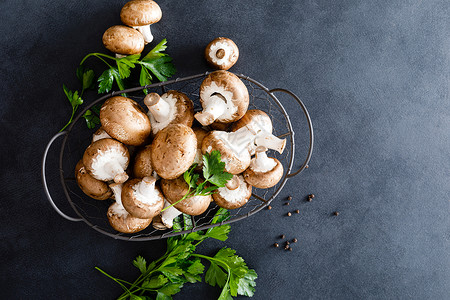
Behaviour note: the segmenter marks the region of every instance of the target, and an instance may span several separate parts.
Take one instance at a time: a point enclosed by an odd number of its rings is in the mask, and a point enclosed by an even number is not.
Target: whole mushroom
[[[197,142],[195,134],[191,128],[182,124],[172,124],[161,130],[157,133],[152,143],[151,150],[151,159],[153,170],[161,177],[165,179],[174,179],[183,174],[193,164],[197,150]]]
[[[164,208],[162,209],[165,209],[160,215],[156,216],[153,220],[153,227],[158,230],[163,230],[168,229],[173,227],[173,220],[178,216],[182,214],[182,212],[178,210],[173,206],[165,199],[164,202]]]
[[[120,14],[121,20],[124,24],[134,28],[140,32],[143,36],[145,44],[152,42],[153,36],[151,32],[150,25],[159,22],[162,16],[162,12],[161,9],[157,3],[151,0],[131,0],[124,5],[122,9]]]
[[[128,98],[120,96],[115,96],[108,99],[102,106],[100,110],[100,121],[103,128],[111,137],[127,145],[137,146],[143,144],[150,134],[151,130],[150,120],[142,108],[134,101]]]
[[[149,93],[144,99],[144,103],[149,109],[148,115],[151,123],[153,135],[157,133],[157,132],[171,124],[183,124],[191,128],[194,118],[193,102],[183,93],[172,90],[160,96],[156,93]]]
[[[239,56],[239,50],[237,46],[231,39],[223,37],[218,37],[209,43],[205,49],[205,57],[209,64],[213,67],[217,69],[226,70],[230,69],[237,61]]]
[[[149,226],[153,219],[143,219],[134,217],[128,213],[126,209],[123,206],[121,200],[122,188],[122,184],[117,183],[109,185],[114,194],[115,202],[108,208],[107,215],[110,225],[117,231],[124,233],[134,233],[143,230]]]
[[[114,180],[117,183],[123,183],[129,178],[125,171],[128,166],[130,158],[129,152],[126,146],[116,140],[105,138],[97,141],[91,144],[85,151],[83,157],[83,164],[88,173],[97,180],[106,181]]]
[[[250,198],[252,193],[252,186],[245,181],[242,175],[234,175],[234,177],[227,183],[225,187],[219,188],[216,193],[213,194],[213,198],[216,204],[221,207],[227,209],[235,209],[240,207],[246,204]]]
[[[248,148],[253,139],[253,135],[245,126],[235,132],[213,131],[209,132],[204,139],[202,145],[202,154],[210,153],[214,150],[218,150],[221,154],[221,159],[225,164],[225,170],[232,174],[240,174],[250,165],[251,157]]]
[[[143,219],[151,219],[159,214],[164,206],[164,198],[161,192],[157,186],[155,186],[156,179],[153,177],[145,177],[142,179],[132,179],[127,181],[123,186],[121,195],[122,199],[122,204],[124,207],[132,216]]]
[[[117,58],[123,57],[129,55],[140,54],[143,50],[145,45],[143,37],[141,33],[134,29],[126,26],[120,25],[116,25],[107,29],[103,35],[102,41],[105,47],[112,52],[115,53]]]
[[[204,126],[209,125],[216,121],[223,123],[230,123],[238,120],[246,113],[249,103],[249,96],[247,88],[243,82],[234,74],[223,70],[210,73],[203,81],[200,88],[200,101],[204,111],[195,114],[195,118]]]
[[[80,188],[85,194],[94,199],[99,200],[106,200],[112,196],[112,192],[109,187],[105,182],[98,180],[94,178],[87,172],[81,159],[77,164],[75,170],[75,175],[77,183]]]
[[[266,152],[267,148],[263,147],[258,147],[256,150],[256,157],[252,159],[251,163],[248,169],[245,170],[243,174],[245,181],[257,188],[269,188],[275,186],[281,179],[283,175],[283,167],[279,160],[275,158],[268,158]]]
[[[275,150],[282,154],[286,145],[286,139],[281,139],[272,134],[273,126],[271,119],[266,113],[260,110],[255,109],[253,110],[248,110],[244,116],[238,121],[234,123],[231,128],[232,131],[236,131],[245,126],[255,135],[254,143],[250,146],[250,153],[253,155],[255,151],[256,147],[261,146],[265,147],[269,149]]]

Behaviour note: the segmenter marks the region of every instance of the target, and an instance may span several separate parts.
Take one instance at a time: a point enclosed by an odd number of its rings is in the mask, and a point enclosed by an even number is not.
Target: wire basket
[[[286,148],[282,154],[272,151],[269,156],[276,157],[282,164],[284,168],[284,175],[277,185],[268,189],[259,189],[253,188],[252,196],[246,204],[240,208],[229,211],[230,215],[227,220],[216,224],[211,224],[214,215],[219,208],[213,201],[208,210],[199,216],[191,216],[192,229],[176,232],[170,229],[163,231],[153,229],[151,225],[144,230],[134,234],[126,234],[115,231],[109,224],[106,213],[113,200],[100,201],[92,199],[84,194],[77,185],[74,175],[75,166],[89,144],[90,144],[93,132],[87,129],[82,115],[89,109],[115,95],[126,93],[128,97],[143,105],[144,94],[141,90],[146,89],[150,92],[164,93],[169,90],[175,90],[185,93],[194,103],[194,111],[201,110],[199,98],[199,88],[202,81],[210,72],[159,83],[110,93],[94,101],[78,114],[66,131],[61,132],[52,137],[45,150],[42,163],[42,176],[45,193],[53,208],[64,218],[71,221],[83,221],[92,228],[104,234],[117,239],[132,241],[145,241],[164,238],[209,228],[241,220],[258,212],[270,204],[280,192],[288,179],[298,174],[305,169],[311,157],[313,146],[313,127],[308,111],[300,99],[293,93],[284,89],[268,89],[259,82],[241,74],[236,74],[248,88],[250,99],[249,109],[259,109],[264,111],[271,117],[274,129],[273,134],[281,138],[287,138]],[[292,171],[294,162],[295,147],[294,132],[289,116],[281,103],[274,94],[276,92],[283,92],[293,97],[300,106],[305,116],[308,128],[309,142],[306,158],[297,171]],[[46,160],[49,150],[54,141],[60,137],[64,137],[59,154],[59,167],[60,181],[65,195],[70,205],[78,216],[78,218],[71,217],[62,212],[56,205],[49,192],[45,173]]]

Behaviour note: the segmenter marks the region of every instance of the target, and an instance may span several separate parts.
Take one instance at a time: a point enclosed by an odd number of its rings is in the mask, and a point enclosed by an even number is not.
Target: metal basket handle
[[[52,198],[48,189],[45,172],[46,161],[48,153],[50,147],[57,138],[61,136],[65,135],[68,133],[65,131],[59,133],[52,137],[52,138],[47,145],[45,150],[44,153],[42,161],[42,180],[44,188],[45,193],[50,203],[57,213],[66,219],[70,221],[79,222],[77,221],[81,221],[84,219],[78,218],[74,218],[69,216],[64,213],[57,207]]]
[[[295,94],[288,90],[279,88],[274,88],[276,89],[269,90],[269,93],[273,94],[273,92],[283,92],[293,97],[301,107],[306,117],[308,123],[309,131],[309,147],[307,156],[305,160],[299,169],[293,173],[291,172],[286,176],[289,177],[289,178],[295,176],[301,172],[303,171],[310,161],[313,149],[314,137],[312,122],[308,112],[305,106],[298,96],[295,95]]]

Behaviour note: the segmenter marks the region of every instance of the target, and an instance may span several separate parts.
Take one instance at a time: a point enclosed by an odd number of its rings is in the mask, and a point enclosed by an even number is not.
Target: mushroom
[[[151,219],[159,214],[164,205],[164,198],[159,188],[155,186],[156,179],[153,177],[145,177],[142,179],[132,179],[127,181],[123,186],[121,195],[122,199],[122,205],[132,216],[143,219]]]
[[[128,213],[126,209],[123,206],[121,200],[122,188],[122,184],[115,183],[110,185],[110,187],[114,194],[115,198],[115,202],[108,208],[107,215],[110,225],[117,231],[124,233],[134,233],[142,230],[148,227],[152,221],[152,219],[142,219],[134,217]]]
[[[148,117],[140,106],[134,101],[128,98],[120,96],[116,96],[108,99],[102,106],[100,112],[100,121],[103,128],[111,137],[127,145],[137,146],[142,144],[145,142],[151,131],[151,125]]]
[[[105,130],[101,127],[93,134],[92,139],[92,143],[98,140],[106,138],[111,138]]]
[[[252,186],[245,181],[242,175],[235,175],[225,186],[218,189],[216,193],[213,194],[213,198],[216,204],[221,207],[227,209],[235,209],[240,207],[246,204],[251,196],[252,192]]]
[[[162,129],[166,127],[170,124],[183,124],[191,128],[194,118],[193,102],[183,93],[172,90],[160,96],[156,93],[149,93],[144,99],[144,103],[149,109],[148,115],[151,123],[153,135]]]
[[[112,52],[115,53],[117,58],[123,57],[127,55],[139,54],[143,51],[144,47],[144,39],[142,35],[136,30],[132,28],[126,26],[120,25],[116,25],[107,29],[103,35],[102,41],[105,47]]]
[[[277,137],[272,134],[272,130],[273,128],[271,118],[264,112],[260,110],[255,109],[253,110],[248,110],[244,116],[238,121],[233,124],[231,130],[235,131],[245,126],[252,132],[255,136],[254,144],[250,146],[250,153],[253,155],[255,151],[256,147],[261,146],[265,147],[269,149],[275,150],[282,154],[286,145],[286,139],[281,139]]]
[[[130,159],[129,152],[126,146],[116,140],[110,139],[101,139],[91,144],[85,151],[82,160],[86,170],[91,176],[98,180],[105,181],[113,180],[117,183],[123,183],[129,178],[125,170],[127,169]]]
[[[190,127],[182,124],[171,124],[157,133],[152,143],[151,150],[151,160],[153,169],[160,176],[165,179],[175,179],[189,169],[195,158],[197,147],[196,135]]]
[[[189,191],[189,187],[182,176],[172,180],[162,179],[161,182],[161,188],[164,195],[169,204],[174,204],[185,196]],[[194,216],[199,215],[206,211],[211,203],[212,199],[210,195],[206,196],[195,196],[185,199],[178,203],[173,206],[179,213],[183,213]],[[161,213],[162,222],[165,224],[171,224],[174,218],[178,215],[176,211],[167,209]]]
[[[211,131],[204,139],[202,145],[202,152],[203,154],[212,152],[214,150],[218,150],[221,154],[221,159],[225,164],[225,170],[232,174],[240,174],[250,165],[251,157],[248,148],[253,139],[253,135],[245,126],[239,130],[230,133],[222,131]]]
[[[203,140],[208,133],[208,131],[204,130],[205,129],[198,127],[194,127],[193,130],[196,136],[197,140],[197,150],[193,164],[194,163],[196,163],[198,168],[200,169],[200,168],[203,164],[202,146],[202,144]]]
[[[231,68],[237,61],[239,56],[239,50],[237,46],[231,39],[222,37],[218,37],[209,43],[205,49],[205,57],[209,64],[216,69],[227,70]]]
[[[105,182],[98,180],[94,178],[87,172],[81,159],[77,164],[75,170],[75,175],[77,183],[80,188],[85,194],[94,199],[99,200],[106,200],[112,196],[112,192],[109,187]]]
[[[267,148],[259,146],[261,147],[256,148],[256,157],[252,159],[251,163],[248,169],[245,170],[243,174],[245,181],[257,188],[269,188],[275,186],[281,179],[283,175],[283,167],[279,160],[275,158],[268,158],[266,152]]]
[[[133,169],[133,173],[136,178],[141,178],[148,177],[153,175],[153,169],[151,163],[151,145],[147,145],[142,149],[138,151],[135,157],[134,162]]]
[[[159,6],[156,2],[149,0],[131,0],[124,5],[122,9],[120,14],[121,20],[124,24],[134,28],[139,31],[142,35],[146,44],[152,42],[153,38],[152,33],[151,35],[150,25],[159,22],[162,16],[162,12]]]
[[[210,73],[203,81],[200,88],[200,101],[204,111],[195,114],[195,118],[204,126],[210,125],[215,121],[223,123],[230,123],[238,120],[246,113],[249,103],[249,96],[247,88],[243,82],[235,75],[227,71],[221,70]]]
[[[164,211],[153,219],[153,227],[158,230],[163,230],[168,229],[173,227],[173,221],[178,215],[182,214],[182,212],[178,210],[173,206],[169,206],[171,205],[165,198],[164,203]]]

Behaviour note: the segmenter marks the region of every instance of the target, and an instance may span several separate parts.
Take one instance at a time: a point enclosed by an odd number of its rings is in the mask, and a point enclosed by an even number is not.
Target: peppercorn
[[[288,196],[287,199],[289,201],[291,201],[292,200],[292,196]]]
[[[286,245],[289,245],[291,243],[288,241],[286,241]]]
[[[294,243],[296,243],[298,241],[295,237],[292,241]]]
[[[289,245],[285,245],[284,249],[287,250],[290,248]]]
[[[298,208],[296,211],[295,209],[295,213],[300,214],[298,213],[300,212]]]
[[[285,237],[285,235],[283,234],[279,237],[282,239],[286,238]]]
[[[310,198],[314,198],[316,196],[314,194],[310,194],[309,196]]]
[[[308,196],[307,201],[310,202],[312,201],[312,198]]]
[[[291,204],[288,202],[285,203],[286,207],[287,206]]]
[[[266,208],[269,210],[273,209],[272,208],[270,205]]]
[[[305,168],[308,169],[309,167],[310,166],[306,165]]]
[[[340,215],[339,214],[338,210],[337,212],[336,210],[333,214],[336,216]]]
[[[278,243],[274,243],[274,245],[277,249],[279,246],[279,244]]]
[[[287,216],[291,216],[291,212],[289,212],[288,211]]]
[[[289,251],[293,251],[293,249],[291,248],[289,248]]]

